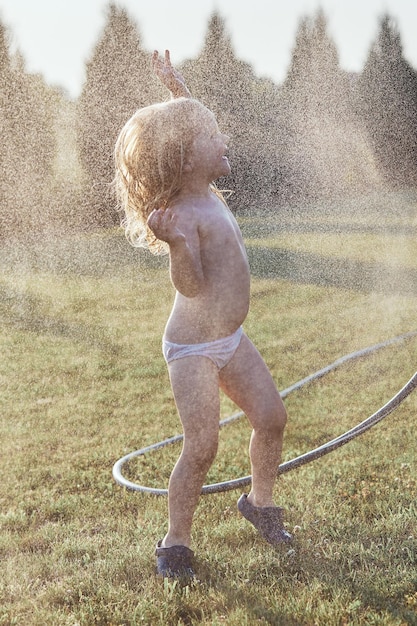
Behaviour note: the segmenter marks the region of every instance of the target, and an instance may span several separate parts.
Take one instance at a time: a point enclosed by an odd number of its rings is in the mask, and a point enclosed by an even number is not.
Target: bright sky
[[[379,16],[386,12],[396,18],[401,34],[405,57],[417,70],[417,0],[118,0],[117,4],[126,8],[129,14],[138,24],[144,48],[149,50],[170,48],[174,64],[196,56],[201,48],[210,14],[216,10],[224,17],[238,57],[251,63],[258,76],[267,76],[279,83],[284,79],[288,68],[296,30],[300,16],[313,14],[321,5],[328,19],[329,31],[336,42],[342,67],[350,71],[360,71],[376,33]],[[73,98],[78,96],[84,82],[84,63],[90,56],[103,28],[108,0],[0,0],[0,20],[11,32],[14,49],[18,48],[23,54],[29,71],[42,73],[49,84],[63,86]]]

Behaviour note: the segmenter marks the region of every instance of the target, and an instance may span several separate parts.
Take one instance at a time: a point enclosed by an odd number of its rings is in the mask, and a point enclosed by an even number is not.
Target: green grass
[[[295,536],[294,546],[276,550],[264,543],[236,511],[237,491],[203,497],[195,517],[194,540],[200,583],[185,590],[155,579],[153,548],[166,530],[166,500],[125,490],[112,481],[112,464],[125,453],[181,432],[160,350],[161,337],[172,299],[165,260],[156,260],[131,249],[118,232],[7,246],[1,251],[0,314],[1,318],[0,403],[1,473],[0,506],[0,625],[61,626],[160,624],[324,626],[417,624],[417,494],[416,393],[408,398],[394,413],[369,432],[330,455],[283,476],[276,484],[276,498],[287,510],[287,526]],[[411,193],[364,199],[359,210],[353,202],[263,218],[256,216],[242,218],[253,274],[251,311],[244,327],[262,353],[281,389],[350,352],[417,328],[417,202]],[[347,430],[382,406],[415,373],[417,360],[417,339],[411,339],[344,366],[287,398],[289,417],[283,459],[288,460]],[[247,451],[250,430],[244,418],[222,430],[220,450],[206,482],[225,480],[250,473]],[[164,487],[180,447],[172,446],[131,463],[125,473],[146,485]],[[223,417],[236,408],[225,398],[221,399]]]

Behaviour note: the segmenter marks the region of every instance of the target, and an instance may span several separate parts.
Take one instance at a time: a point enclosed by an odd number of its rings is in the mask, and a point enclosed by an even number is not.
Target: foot
[[[168,578],[181,580],[189,582],[194,579],[195,575],[193,569],[192,563],[194,554],[192,550],[185,546],[181,545],[177,545],[165,548],[166,547],[161,547],[161,541],[159,541],[155,552],[157,559],[157,573],[164,578]]]
[[[291,534],[284,529],[283,522],[283,516],[284,510],[279,507],[256,507],[249,502],[247,498],[247,494],[243,494],[239,499],[237,505],[238,509],[243,516],[254,525],[264,539],[273,545],[277,545],[290,542],[292,538]]]

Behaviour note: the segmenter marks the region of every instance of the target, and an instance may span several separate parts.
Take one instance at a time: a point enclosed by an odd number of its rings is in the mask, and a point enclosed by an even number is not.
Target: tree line
[[[250,65],[237,58],[224,20],[217,11],[210,16],[203,45],[197,58],[185,61],[180,68],[194,96],[213,110],[223,131],[231,136],[230,155],[234,173],[218,185],[236,192],[229,201],[235,211],[255,210],[274,211],[277,207],[381,189],[415,187],[417,182],[417,72],[404,57],[400,34],[394,18],[386,14],[380,18],[377,35],[371,46],[363,70],[357,74],[345,72],[340,66],[336,45],[329,35],[325,14],[320,9],[315,15],[300,19],[288,72],[282,84],[257,76]],[[27,74],[22,56],[10,53],[7,29],[0,22],[0,120],[3,141],[0,156],[0,209],[1,237],[25,236],[50,227],[92,228],[116,226],[120,221],[112,188],[114,143],[121,127],[137,108],[165,99],[167,95],[151,72],[149,51],[144,49],[138,27],[125,10],[112,3],[107,6],[107,20],[86,66],[86,75],[80,98],[72,103],[61,90],[47,86],[42,76]]]

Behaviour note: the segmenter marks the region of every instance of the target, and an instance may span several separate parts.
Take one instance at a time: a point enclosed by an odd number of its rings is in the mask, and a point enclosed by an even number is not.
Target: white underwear
[[[206,343],[190,344],[178,344],[167,341],[163,337],[162,351],[167,363],[179,359],[191,356],[201,356],[209,358],[215,363],[219,370],[226,366],[230,361],[235,353],[240,343],[243,332],[242,327],[239,327],[233,335]]]

